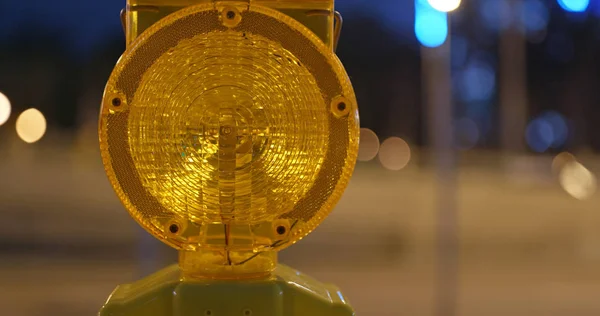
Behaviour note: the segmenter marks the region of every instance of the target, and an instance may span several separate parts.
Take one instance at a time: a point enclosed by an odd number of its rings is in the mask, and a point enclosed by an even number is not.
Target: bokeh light
[[[480,132],[479,128],[475,122],[469,118],[465,117],[457,120],[454,127],[456,135],[455,140],[456,146],[458,149],[465,150],[471,149],[476,146],[480,139]]]
[[[407,166],[411,159],[411,151],[410,147],[406,141],[401,138],[397,137],[390,137],[384,141],[381,145],[379,152],[379,160],[383,167],[389,170],[396,171],[403,169]]]
[[[479,7],[480,15],[483,21],[483,24],[489,29],[494,31],[498,31],[506,29],[512,23],[513,19],[513,14],[511,9],[507,1],[479,1]]]
[[[563,115],[555,111],[546,111],[529,123],[526,132],[526,140],[531,149],[537,152],[544,152],[551,148],[559,148],[565,145],[568,139],[569,131],[566,119]]]
[[[555,157],[552,162],[551,168],[554,174],[559,174],[563,167],[567,165],[568,163],[577,162],[577,161],[576,157],[572,154],[568,152],[563,152],[555,156]]]
[[[375,132],[367,128],[361,128],[360,133],[360,143],[358,155],[358,161],[362,161],[364,162],[373,160],[377,155],[379,151],[380,147],[380,142],[378,137]]]
[[[460,6],[461,2],[461,0],[428,0],[428,3],[435,9],[442,12],[450,12],[455,10]]]
[[[415,23],[414,28],[415,34],[418,40],[423,46],[432,48],[440,46],[446,41],[448,34],[448,27],[447,14],[434,9],[426,0],[415,0]]]
[[[37,109],[32,108],[23,112],[18,118],[16,124],[16,130],[19,137],[24,141],[28,143],[34,143],[40,140],[44,135],[46,131],[47,125],[46,120],[43,114]]]
[[[11,105],[10,101],[7,96],[0,92],[0,126],[7,122],[10,116],[11,112]]]
[[[537,118],[530,122],[527,127],[526,132],[526,139],[527,143],[531,149],[539,153],[542,153],[548,150],[552,144],[554,140],[552,125],[546,120],[542,118]]]
[[[522,25],[524,25],[527,32],[536,32],[544,30],[547,26],[549,21],[550,15],[549,10],[546,4],[539,0],[525,0],[521,7],[521,14],[520,16]]]
[[[461,97],[464,101],[485,101],[490,99],[495,91],[496,83],[496,78],[495,71],[490,64],[481,60],[476,60],[471,62],[470,62],[460,76],[459,80],[459,90]]]
[[[586,200],[593,196],[597,190],[597,180],[595,175],[580,163],[575,161],[566,164],[561,170],[559,176],[559,182],[562,188],[571,196],[579,200]]]
[[[567,140],[569,135],[569,131],[567,122],[564,116],[559,113],[555,111],[547,111],[540,116],[545,120],[551,125],[553,133],[552,132],[553,138],[550,147],[554,148],[558,148],[564,146]]]
[[[558,5],[566,11],[571,12],[581,12],[586,11],[588,7],[590,2],[589,0],[558,0]]]

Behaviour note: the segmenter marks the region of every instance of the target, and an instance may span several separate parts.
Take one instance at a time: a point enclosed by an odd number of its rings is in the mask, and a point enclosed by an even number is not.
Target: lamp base
[[[99,313],[99,316],[239,316],[352,316],[356,314],[337,287],[333,285],[323,284],[287,266],[279,264],[272,275],[263,279],[243,280],[219,280],[185,279],[179,265],[176,264],[165,268],[135,283],[118,286],[113,292]]]

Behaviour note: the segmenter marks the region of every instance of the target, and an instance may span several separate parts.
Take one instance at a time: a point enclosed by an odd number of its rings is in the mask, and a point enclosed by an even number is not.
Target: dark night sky
[[[121,29],[119,17],[119,12],[125,5],[126,0],[0,0],[0,40],[29,24],[35,23],[61,32],[72,46],[67,48],[82,53],[88,53],[99,39],[103,39],[108,37]],[[337,0],[337,9],[346,14],[352,14],[352,12],[368,13],[381,16],[383,24],[388,28],[394,30],[400,37],[414,37],[412,33],[413,17],[414,12],[413,1],[383,0]]]
[[[0,0],[0,41],[16,31],[34,23],[51,29],[60,31],[72,46],[66,49],[73,49],[79,53],[87,53],[99,39],[103,39],[120,30],[119,12],[125,6],[126,0]],[[370,15],[377,18],[383,26],[397,35],[402,40],[414,41],[413,27],[414,21],[414,0],[337,0],[336,5],[338,10],[350,18],[354,12],[359,12],[363,15]],[[600,0],[590,0],[590,7],[588,11],[600,16]],[[558,7],[556,0],[541,0],[550,7]],[[479,0],[483,1],[496,1],[494,0]]]
[[[66,38],[73,46],[68,48],[79,50],[79,52],[88,50],[100,38],[104,38],[120,29],[119,11],[124,5],[124,0],[0,0],[0,30],[2,37],[8,36],[28,24],[35,23],[63,32]]]
[[[0,56],[10,56],[4,62],[4,77],[0,76],[0,85],[13,98],[15,109],[21,109],[34,104],[46,113],[50,123],[70,128],[75,126],[80,96],[90,91],[101,91],[114,64],[124,47],[119,12],[126,5],[126,0],[0,0]],[[414,0],[336,0],[337,9],[345,16],[345,25],[338,53],[353,81],[361,108],[361,120],[364,127],[373,128],[380,136],[399,135],[408,139],[420,139],[422,130],[419,125],[421,112],[419,45],[414,34],[415,13]],[[549,18],[544,41],[528,44],[529,111],[532,116],[547,110],[556,110],[577,121],[584,130],[578,134],[600,135],[584,126],[597,126],[585,122],[594,122],[600,115],[595,89],[600,77],[595,56],[600,49],[600,0],[591,0],[588,12],[578,14],[568,13],[561,9],[556,0],[523,0],[536,10],[528,13],[527,18],[539,17],[539,4],[547,8],[546,13]],[[464,61],[477,59],[476,56],[491,55],[490,68],[496,68],[497,34],[484,20],[481,8],[488,4],[499,0],[464,0],[460,10],[452,14],[452,32],[455,39],[464,38],[469,44],[462,53]],[[493,133],[485,140],[494,144],[493,132],[497,105],[497,88],[494,83],[490,88],[493,93],[483,102],[477,102],[467,109],[468,104],[461,104],[466,110],[456,114],[472,116],[472,107],[486,110],[474,116],[483,131]],[[42,76],[45,71],[53,72],[53,79],[37,85],[57,88],[42,100],[32,100],[29,85],[34,75]],[[470,69],[468,62],[453,70],[457,76]],[[581,100],[575,103],[570,102],[569,95],[578,96]],[[41,68],[33,61],[45,62]],[[570,49],[575,54],[561,54]],[[600,149],[600,136],[595,141]],[[496,78],[497,69],[489,77]],[[491,15],[498,16],[495,9]],[[470,83],[464,86],[477,86]]]

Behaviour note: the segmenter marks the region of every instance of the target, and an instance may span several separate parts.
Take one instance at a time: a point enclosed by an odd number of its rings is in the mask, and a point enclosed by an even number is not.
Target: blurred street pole
[[[435,316],[457,316],[457,304],[458,288],[457,284],[458,266],[458,234],[456,196],[457,192],[456,173],[456,159],[454,147],[453,108],[450,55],[451,38],[450,31],[445,44],[435,48],[422,47],[421,51],[422,57],[423,96],[427,107],[426,111],[428,142],[431,147],[431,161],[435,170],[436,180],[435,196],[436,200],[436,255]]]
[[[519,17],[522,4],[522,0],[502,0],[507,2],[509,8],[508,12],[499,12],[499,14],[509,14],[501,19],[511,21],[506,30],[500,33],[499,45],[500,81],[499,91],[500,111],[500,137],[501,147],[504,153],[508,153],[517,154],[525,152],[525,146],[524,137],[526,128],[528,111],[526,67],[526,37],[523,23],[518,19],[512,17]]]

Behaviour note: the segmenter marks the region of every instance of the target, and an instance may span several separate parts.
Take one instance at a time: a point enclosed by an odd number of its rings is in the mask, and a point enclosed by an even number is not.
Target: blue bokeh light
[[[558,3],[563,10],[570,12],[582,12],[586,11],[590,3],[590,0],[558,0]]]
[[[544,152],[551,148],[559,148],[565,145],[568,139],[569,133],[569,128],[566,118],[561,114],[555,111],[546,111],[538,117],[530,122],[527,128],[526,135],[526,139],[529,146],[536,152]]]
[[[511,9],[509,5],[506,1],[480,1],[479,4],[480,15],[483,21],[485,26],[489,29],[496,31],[504,30],[509,27],[513,19]]]
[[[527,143],[531,149],[539,153],[542,153],[546,151],[550,148],[554,141],[554,134],[552,126],[550,122],[543,118],[537,118],[530,122],[526,130],[526,135],[525,135]]]
[[[448,25],[447,14],[436,10],[430,6],[426,0],[415,0],[415,23],[414,28],[415,34],[418,40],[423,46],[432,48],[440,46],[445,42],[448,36]]]
[[[569,134],[569,130],[568,126],[567,121],[564,116],[559,113],[555,111],[548,111],[543,113],[540,117],[551,125],[553,134],[553,138],[550,147],[555,148],[559,148],[565,145],[567,141]]]
[[[534,32],[543,30],[547,27],[550,17],[549,10],[546,4],[539,0],[526,0],[522,3],[521,12],[521,22],[525,27],[528,32]]]
[[[465,70],[458,77],[459,81],[458,85],[461,99],[468,102],[477,101],[487,101],[493,96],[496,86],[496,76],[495,71],[490,64],[480,60],[476,60],[469,63]]]

